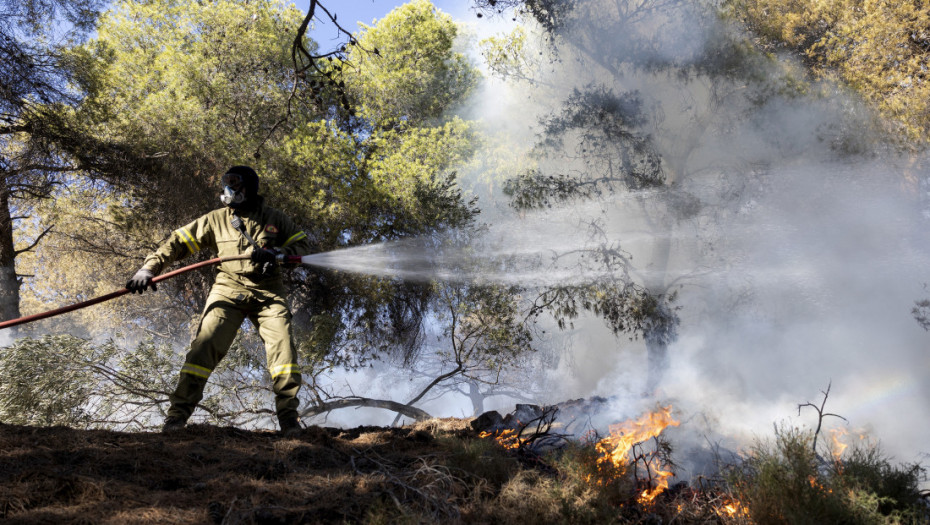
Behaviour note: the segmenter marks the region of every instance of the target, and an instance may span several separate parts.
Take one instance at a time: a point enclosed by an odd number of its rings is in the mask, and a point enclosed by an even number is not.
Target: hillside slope
[[[446,494],[433,494],[430,480],[402,479],[419,467],[428,476],[430,459],[447,454],[436,434],[472,433],[465,420],[438,421],[407,428],[359,428],[350,430],[309,427],[290,440],[269,432],[256,432],[196,425],[173,435],[0,425],[0,518],[10,523],[298,523],[366,521],[387,503],[396,503],[439,517],[457,513]]]
[[[826,466],[810,448],[810,434],[795,430],[780,434],[775,448],[760,449],[726,478],[698,476],[690,482],[678,481],[650,498],[657,484],[655,464],[648,471],[642,465],[656,460],[638,444],[632,462],[618,467],[605,463],[598,444],[566,441],[541,456],[532,451],[557,434],[535,434],[519,445],[511,434],[483,435],[472,429],[471,419],[434,419],[401,428],[361,427],[350,429],[310,427],[287,439],[274,432],[196,425],[174,434],[0,425],[0,522],[7,524],[166,524],[437,523],[696,524],[805,523],[930,524],[930,493],[917,487],[924,471],[917,465],[892,466],[872,448]]]

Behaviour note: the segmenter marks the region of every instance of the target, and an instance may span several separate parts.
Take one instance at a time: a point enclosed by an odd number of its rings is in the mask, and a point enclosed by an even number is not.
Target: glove
[[[130,292],[142,294],[149,286],[155,292],[157,289],[156,284],[152,280],[154,275],[149,269],[142,268],[135,273],[131,279],[127,282],[126,287]]]
[[[250,255],[250,260],[257,265],[263,265],[276,263],[277,258],[277,252],[273,250],[260,248],[255,248]]]

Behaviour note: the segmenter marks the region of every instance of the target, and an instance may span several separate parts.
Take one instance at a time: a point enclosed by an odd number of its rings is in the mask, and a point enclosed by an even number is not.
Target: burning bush
[[[638,418],[611,425],[607,436],[601,438],[595,433],[589,434],[579,442],[564,441],[563,446],[540,455],[535,445],[549,442],[554,412],[541,409],[539,418],[523,424],[516,420],[516,428],[502,428],[481,432],[479,436],[493,441],[502,449],[524,458],[525,462],[537,467],[536,472],[511,479],[501,492],[502,498],[514,490],[512,484],[542,486],[559,501],[545,505],[539,502],[531,506],[539,513],[544,508],[561,508],[570,512],[572,522],[600,522],[629,518],[630,512],[636,514],[646,510],[655,510],[657,497],[667,491],[672,473],[671,446],[660,436],[666,427],[680,424],[672,416],[672,406],[659,408]],[[539,471],[557,474],[546,481],[540,477]],[[551,522],[553,517],[538,515],[539,520]]]
[[[602,438],[593,433],[578,441],[566,441],[562,447],[538,455],[531,444],[542,442],[539,425],[526,424],[479,433],[483,440],[497,445],[497,451],[524,459],[522,463],[536,468],[522,469],[506,479],[492,500],[524,516],[532,516],[543,522],[590,523],[653,523],[790,524],[805,523],[892,524],[906,525],[930,522],[930,510],[919,487],[924,470],[918,465],[893,466],[876,446],[861,438],[858,444],[846,444],[836,432],[830,444],[817,446],[820,425],[815,431],[785,426],[776,427],[774,441],[760,440],[737,465],[724,468],[718,477],[698,479],[669,488],[669,479],[673,476],[672,447],[661,434],[665,428],[678,425],[669,406],[610,427],[610,434]],[[494,511],[490,517],[502,520],[514,519]],[[827,415],[820,406],[820,422]]]
[[[828,460],[814,449],[816,432],[781,425],[776,428],[774,441],[758,441],[742,464],[731,471],[731,481],[738,498],[747,506],[751,520],[760,525],[802,523],[900,524],[926,523],[930,514],[919,490],[923,469],[917,465],[892,466],[877,445],[867,443],[855,445]]]

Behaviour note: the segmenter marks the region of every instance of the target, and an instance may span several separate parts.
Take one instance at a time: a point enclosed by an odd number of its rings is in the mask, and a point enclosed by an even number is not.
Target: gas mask
[[[222,183],[225,185],[220,197],[221,202],[226,206],[233,208],[239,207],[245,202],[246,198],[244,191],[243,177],[237,173],[226,173],[222,178]]]
[[[225,186],[223,191],[220,196],[220,199],[223,204],[230,207],[235,207],[242,204],[245,200],[245,197],[241,191],[237,191],[229,186]]]

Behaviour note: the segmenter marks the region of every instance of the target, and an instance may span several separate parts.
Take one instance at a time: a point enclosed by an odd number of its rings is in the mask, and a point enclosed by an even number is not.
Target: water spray
[[[52,317],[98,304],[131,293],[128,288],[122,288],[113,292],[88,300],[40,313],[0,322],[0,330]],[[331,251],[304,256],[292,256],[278,255],[277,262],[290,265],[299,264],[321,267],[340,267],[334,263]],[[250,254],[241,254],[233,256],[219,257],[189,265],[153,278],[152,282],[157,283],[200,268],[220,264],[229,261],[250,259]],[[355,264],[348,264],[348,267],[340,268],[349,271],[366,273],[366,269]],[[367,273],[383,274],[383,272],[376,271]],[[420,263],[425,263],[425,258]]]

